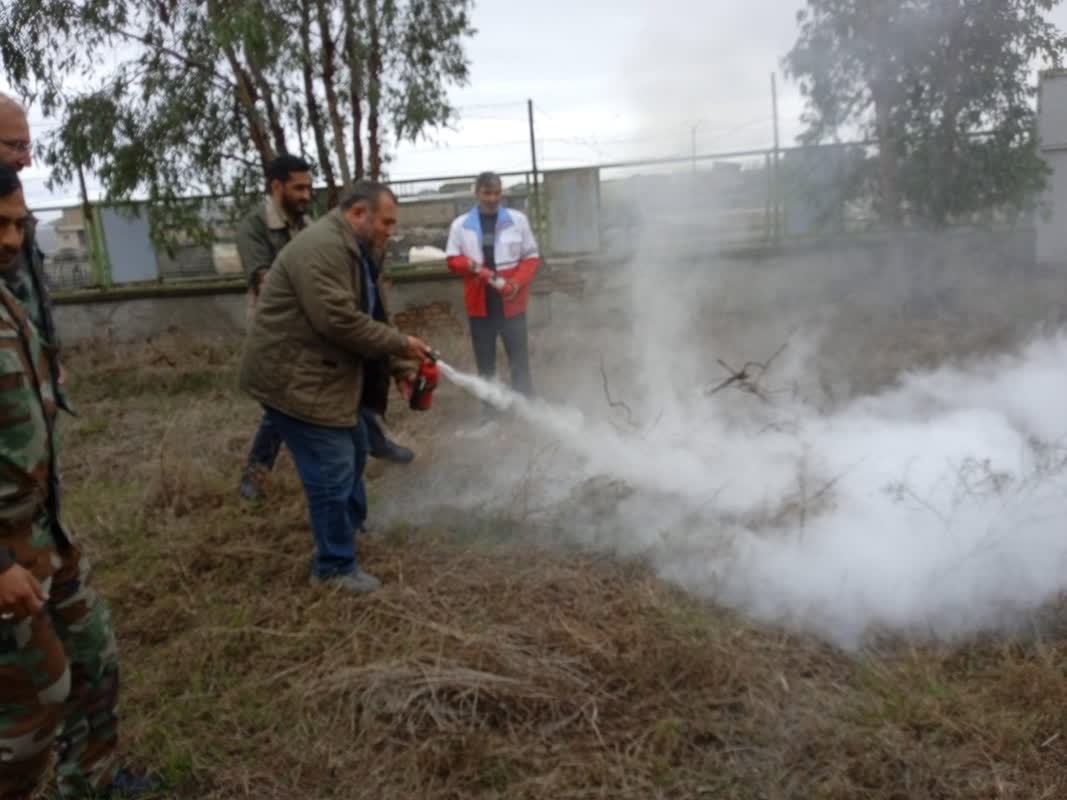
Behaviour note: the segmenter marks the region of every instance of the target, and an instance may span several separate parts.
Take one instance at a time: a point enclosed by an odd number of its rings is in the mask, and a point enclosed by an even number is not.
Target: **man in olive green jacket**
[[[248,318],[252,318],[263,280],[278,254],[307,224],[306,214],[312,198],[312,181],[310,167],[303,159],[290,155],[276,157],[267,166],[266,174],[270,195],[242,219],[236,231],[236,243],[242,265],[249,279]],[[253,438],[248,457],[240,478],[239,493],[247,500],[263,500],[261,478],[273,468],[282,444],[281,435],[271,427],[268,419],[264,415]]]
[[[312,569],[313,582],[335,581],[345,590],[359,593],[376,590],[381,582],[360,570],[356,562],[354,532],[362,527],[367,508],[361,479],[368,448],[365,428],[358,416],[366,392],[377,389],[364,383],[366,372],[381,373],[376,366],[385,363],[399,382],[411,381],[418,363],[428,355],[429,347],[417,338],[404,335],[391,326],[371,255],[382,248],[396,226],[397,200],[383,184],[360,180],[349,190],[338,207],[300,233],[284,249],[266,275],[240,367],[240,387],[262,405],[291,452],[306,492],[317,551]]]

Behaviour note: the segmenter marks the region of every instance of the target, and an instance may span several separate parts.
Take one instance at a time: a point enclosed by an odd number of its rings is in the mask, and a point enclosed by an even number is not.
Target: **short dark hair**
[[[17,172],[9,166],[0,163],[0,198],[5,198],[13,194],[21,189],[22,185]]]
[[[502,187],[502,182],[501,177],[496,173],[489,170],[478,175],[475,182],[475,192],[493,186],[498,186]]]
[[[342,195],[339,206],[343,210],[347,210],[361,202],[366,202],[372,210],[377,210],[381,196],[387,194],[396,202],[396,196],[390,188],[384,184],[376,181],[362,179],[357,181]]]
[[[292,173],[311,172],[311,167],[305,160],[296,156],[286,154],[276,157],[267,165],[266,172],[268,187],[275,179],[283,183],[288,181]]]

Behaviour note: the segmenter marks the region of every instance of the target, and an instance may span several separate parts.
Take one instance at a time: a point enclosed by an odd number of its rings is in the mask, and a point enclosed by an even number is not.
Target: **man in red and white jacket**
[[[496,173],[488,172],[478,176],[475,186],[477,205],[452,223],[446,251],[448,268],[464,278],[465,299],[478,371],[484,377],[493,378],[496,371],[496,340],[502,338],[509,362],[512,388],[528,396],[533,392],[530,372],[526,315],[530,287],[540,264],[537,244],[525,214],[501,207],[502,181]]]

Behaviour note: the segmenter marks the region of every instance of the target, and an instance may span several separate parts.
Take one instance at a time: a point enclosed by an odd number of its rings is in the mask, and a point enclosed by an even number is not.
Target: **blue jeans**
[[[253,440],[248,459],[248,467],[262,466],[269,471],[273,468],[283,443],[282,435],[267,413],[264,413]]]
[[[247,461],[250,467],[261,466],[270,471],[274,466],[283,443],[281,434],[265,412],[253,440]],[[365,408],[361,408],[359,414],[361,420],[366,429],[371,452],[378,452],[386,446],[387,440],[375,414]]]
[[[367,512],[367,503],[363,479],[368,453],[366,430],[361,419],[351,428],[328,428],[301,421],[268,407],[265,417],[280,434],[291,453],[306,494],[316,550],[312,571],[320,579],[352,574],[357,569],[355,535],[363,526]]]

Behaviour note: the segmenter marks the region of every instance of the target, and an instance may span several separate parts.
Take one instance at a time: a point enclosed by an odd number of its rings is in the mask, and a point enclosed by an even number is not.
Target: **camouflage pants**
[[[50,764],[52,749],[56,751],[58,783],[62,797],[80,797],[110,785],[114,775],[117,738],[116,706],[118,690],[117,649],[107,606],[89,585],[89,563],[74,545],[57,546],[34,525],[34,533],[20,541],[0,536],[0,544],[14,548],[17,561],[32,570],[50,597],[45,609],[35,617],[15,622],[0,622],[0,800],[29,798]]]

